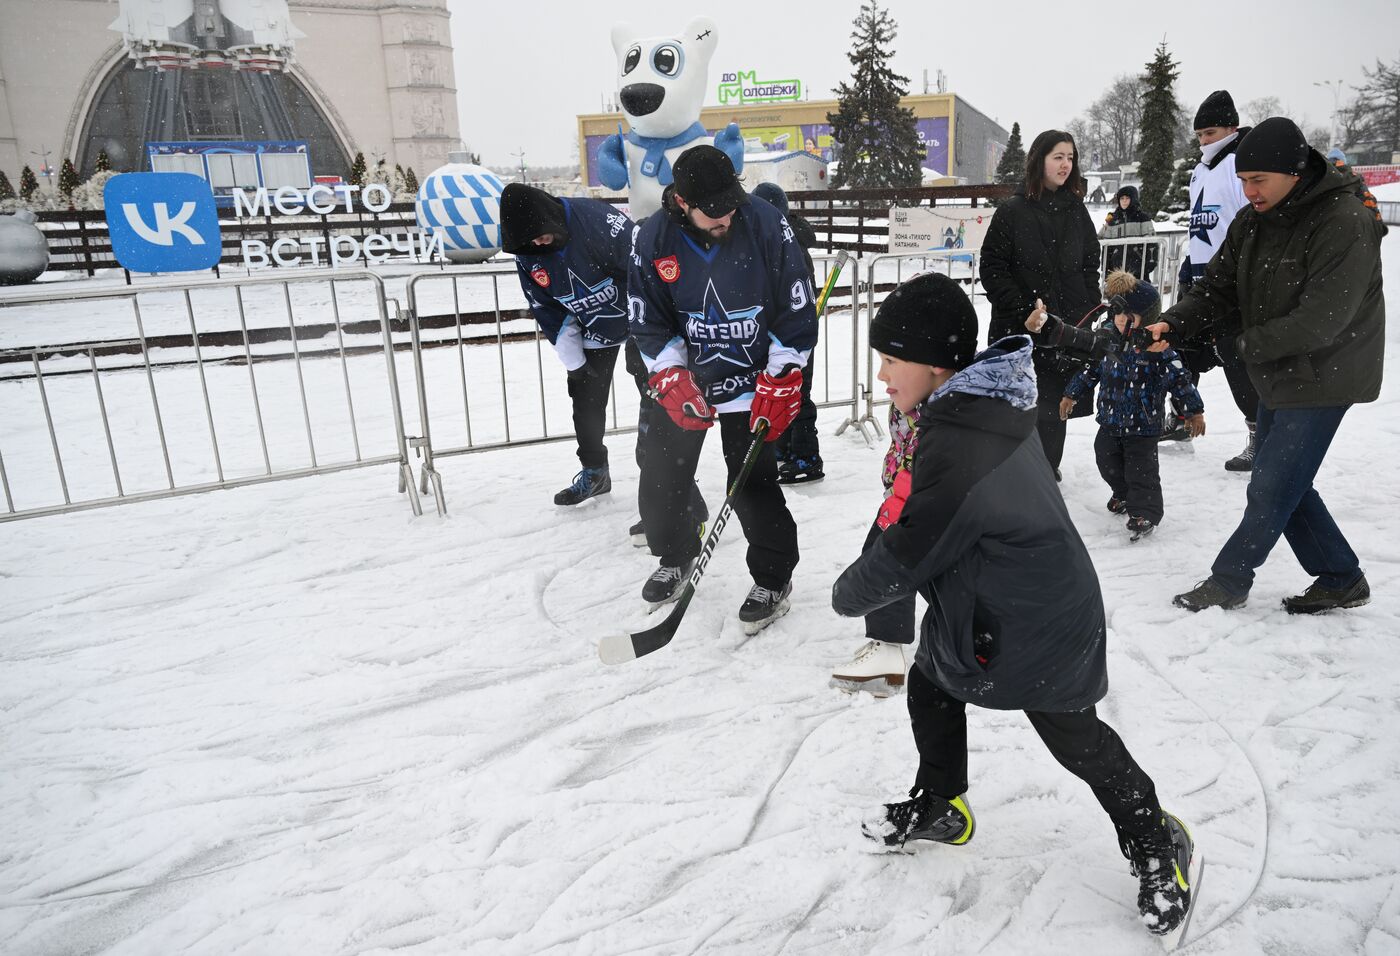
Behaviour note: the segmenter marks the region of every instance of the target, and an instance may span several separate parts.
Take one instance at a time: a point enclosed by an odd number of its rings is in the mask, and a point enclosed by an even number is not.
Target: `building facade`
[[[85,179],[104,151],[114,171],[148,170],[145,142],[300,140],[309,144],[313,174],[346,176],[354,153],[362,151],[371,165],[380,159],[425,174],[447,161],[447,153],[460,145],[447,0],[120,0],[0,0],[0,166],[15,184],[22,166],[56,172],[64,158],[72,159]]]

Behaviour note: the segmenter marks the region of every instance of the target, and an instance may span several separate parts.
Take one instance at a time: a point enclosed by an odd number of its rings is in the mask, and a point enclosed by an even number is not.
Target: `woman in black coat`
[[[1124,185],[1117,193],[1114,201],[1115,207],[1108,215],[1097,238],[1104,239],[1155,237],[1155,227],[1152,219],[1140,205],[1138,188]],[[1150,281],[1157,264],[1158,254],[1156,245],[1145,244],[1110,247],[1105,254],[1105,273],[1123,269],[1138,278]]]
[[[1100,248],[1092,221],[1084,205],[1085,183],[1080,173],[1074,138],[1067,132],[1049,129],[1036,136],[1028,153],[1025,180],[1014,195],[996,210],[981,248],[980,280],[993,308],[988,337],[989,343],[1011,334],[1026,334],[1025,322],[1039,298],[1049,312],[1075,323],[1102,301],[1099,285]],[[1059,479],[1066,427],[1057,410],[1065,386],[1082,364],[1054,350],[1036,348],[1034,356],[1038,390],[1037,429],[1047,458]]]

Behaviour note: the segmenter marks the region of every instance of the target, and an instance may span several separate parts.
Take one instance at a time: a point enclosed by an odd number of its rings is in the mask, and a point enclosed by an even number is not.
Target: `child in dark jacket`
[[[1164,397],[1169,393],[1176,397],[1186,416],[1185,426],[1193,439],[1205,433],[1204,405],[1181,358],[1172,350],[1156,353],[1145,350],[1150,341],[1137,342],[1131,331],[1158,320],[1161,300],[1155,287],[1120,270],[1108,275],[1107,295],[1118,307],[1113,319],[1124,345],[1078,373],[1066,386],[1060,409],[1061,418],[1067,418],[1077,401],[1098,387],[1097,418],[1100,428],[1094,444],[1099,472],[1112,491],[1106,508],[1113,514],[1129,514],[1127,526],[1133,542],[1152,532],[1164,515],[1157,446],[1165,430]]]
[[[899,295],[920,276],[890,295],[871,323],[870,340],[882,357],[882,375],[897,409],[918,414],[918,438],[907,500],[886,499],[880,519],[893,519],[833,585],[832,607],[843,616],[863,616],[921,593],[928,603],[907,688],[907,702],[919,763],[909,800],[884,805],[862,828],[870,840],[894,850],[923,840],[965,846],[977,831],[968,797],[967,704],[1024,712],[1057,761],[1087,784],[1118,830],[1120,846],[1140,881],[1138,903],[1143,922],[1157,935],[1183,932],[1200,863],[1187,827],[1160,806],[1153,781],[1134,759],[1117,733],[1097,716],[1095,706],[1107,692],[1105,611],[1095,569],[1044,458],[1036,427],[1038,406],[1030,337],[1007,336],[976,355],[977,318],[965,294],[938,310],[924,295]]]

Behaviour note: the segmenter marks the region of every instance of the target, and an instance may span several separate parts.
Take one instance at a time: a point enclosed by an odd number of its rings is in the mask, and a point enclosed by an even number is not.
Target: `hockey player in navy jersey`
[[[760,419],[768,422],[767,441],[734,505],[748,543],[748,565],[754,584],[739,612],[744,629],[752,634],[786,612],[798,550],[796,527],[779,485],[773,444],[798,413],[803,370],[816,339],[815,295],[802,252],[782,214],[766,202],[750,203],[727,156],[710,145],[691,147],[677,159],[662,208],[642,223],[635,236],[628,282],[630,329],[651,375],[650,384],[660,410],[652,411],[650,452],[667,465],[644,473],[640,502],[649,543],[661,563],[643,588],[643,599],[656,606],[676,598],[702,547],[685,519],[686,491],[694,477],[706,430],[718,421],[729,478],[738,472]]]
[[[603,442],[607,402],[619,346],[628,344],[627,366],[641,395],[642,419],[636,458],[640,467],[645,457],[645,423],[651,403],[647,390],[647,372],[629,339],[626,312],[627,269],[634,223],[607,202],[585,198],[559,199],[535,187],[515,183],[507,185],[501,197],[502,248],[516,257],[519,282],[535,318],[566,369],[581,470],[570,486],[555,495],[555,504],[571,506],[611,490],[607,448]],[[694,487],[692,505],[698,523],[706,520],[705,503]]]

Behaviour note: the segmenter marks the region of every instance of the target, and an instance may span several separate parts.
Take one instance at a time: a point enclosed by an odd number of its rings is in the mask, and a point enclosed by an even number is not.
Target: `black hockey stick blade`
[[[767,430],[767,422],[761,419],[740,470],[736,476],[715,519],[689,578],[675,606],[658,625],[636,633],[606,635],[600,641],[598,650],[601,661],[609,665],[621,664],[651,653],[667,645],[674,637],[723,531],[732,513],[734,499],[746,481],[762,448]]]

